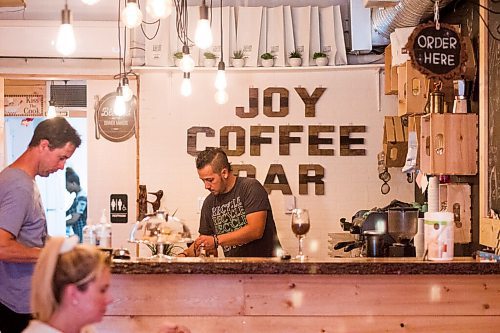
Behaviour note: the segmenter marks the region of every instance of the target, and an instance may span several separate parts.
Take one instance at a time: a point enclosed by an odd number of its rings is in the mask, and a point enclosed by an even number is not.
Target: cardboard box
[[[451,175],[476,175],[478,168],[477,164],[478,158],[478,115],[469,113],[467,114],[437,114],[435,113],[426,115],[421,118],[421,133],[419,141],[420,149],[420,167],[421,171],[427,174],[440,175],[440,174]]]
[[[439,184],[439,198],[442,210],[453,213],[454,215],[454,243],[471,243],[471,188],[469,184],[457,184],[451,183],[449,184]]]

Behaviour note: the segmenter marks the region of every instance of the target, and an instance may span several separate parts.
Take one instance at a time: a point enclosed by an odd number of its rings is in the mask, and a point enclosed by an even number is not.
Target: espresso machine
[[[352,218],[352,222],[347,222],[344,217],[340,221],[343,230],[348,231],[355,235],[355,241],[340,242],[335,245],[334,249],[344,248],[345,253],[357,248],[361,248],[360,255],[370,257],[416,257],[415,248],[412,243],[413,237],[417,234],[418,220],[418,209],[413,207],[409,204],[403,203],[396,200],[389,205],[385,207],[377,209],[358,211]]]

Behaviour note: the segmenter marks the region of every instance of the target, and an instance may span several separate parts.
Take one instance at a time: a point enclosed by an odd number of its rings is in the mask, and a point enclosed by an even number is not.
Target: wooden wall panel
[[[212,332],[212,329],[230,327],[229,332],[233,329],[247,327],[243,322],[250,323],[256,327],[264,327],[271,322],[281,323],[266,332],[279,332],[284,322],[293,322],[310,332],[321,332],[323,328],[315,318],[325,318],[325,324],[337,321],[357,330],[356,323],[365,323],[368,332],[370,321],[380,323],[380,331],[389,331],[398,329],[386,317],[394,317],[396,321],[412,323],[420,328],[435,325],[436,329],[428,332],[451,332],[450,325],[454,325],[464,318],[470,323],[481,324],[481,318],[491,317],[498,324],[500,320],[500,275],[390,275],[233,275],[173,275],[169,274],[147,275],[126,275],[114,274],[111,286],[111,293],[114,300],[109,307],[104,325],[109,322],[119,322],[111,329],[102,332],[125,332],[118,327],[145,326],[144,332],[148,331],[147,325],[139,323],[144,316],[154,318],[158,322],[168,317],[189,317],[188,325],[197,327],[199,321],[207,321],[207,316],[211,317],[207,329],[199,332]],[[422,315],[435,319],[433,324],[421,320]],[[457,325],[458,331],[468,332],[461,325]],[[329,326],[331,333],[335,326]],[[480,332],[493,332],[485,329]],[[408,330],[415,333],[419,330]]]
[[[186,326],[194,333],[253,333],[257,332],[276,333],[307,333],[311,332],[332,333],[348,332],[365,333],[381,332],[390,333],[421,332],[448,332],[459,333],[482,332],[496,332],[500,326],[500,316],[452,316],[444,318],[437,316],[386,316],[374,317],[369,315],[360,317],[356,316],[337,316],[333,318],[324,316],[300,317],[284,316],[280,317],[270,316],[259,317],[237,316],[193,316],[107,316],[96,328],[98,333],[156,333],[163,323],[168,322]]]

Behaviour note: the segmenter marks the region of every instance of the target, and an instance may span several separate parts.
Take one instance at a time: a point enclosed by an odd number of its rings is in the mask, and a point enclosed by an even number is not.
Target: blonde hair
[[[35,266],[32,282],[31,301],[31,310],[34,317],[40,321],[47,322],[60,305],[62,300],[63,291],[67,285],[72,284],[76,285],[79,290],[85,291],[89,283],[97,278],[102,272],[104,267],[109,267],[109,257],[97,248],[79,244],[69,251],[60,254],[61,248],[65,240],[63,237],[51,237],[41,252],[40,256]]]

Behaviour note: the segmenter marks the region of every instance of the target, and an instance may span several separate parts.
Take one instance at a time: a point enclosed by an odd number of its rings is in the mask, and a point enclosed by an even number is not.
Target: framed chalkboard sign
[[[416,27],[410,36],[406,47],[409,53],[413,66],[425,75],[431,78],[442,79],[452,79],[458,77],[463,70],[467,57],[465,44],[459,33],[452,25],[441,23],[438,30],[434,22],[429,23],[423,24]]]

